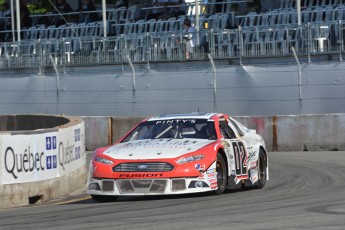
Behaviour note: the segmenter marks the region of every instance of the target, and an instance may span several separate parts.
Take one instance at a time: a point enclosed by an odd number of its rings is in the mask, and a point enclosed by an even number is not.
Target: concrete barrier
[[[295,151],[340,150],[345,150],[345,114],[327,114],[325,115],[302,115],[280,116],[249,117],[243,116],[235,116],[236,119],[248,127],[255,130],[262,135],[265,140],[268,151]],[[96,148],[115,143],[120,137],[130,130],[133,126],[145,117],[111,117],[107,118],[101,117],[94,117],[86,119],[86,135],[88,150],[93,150]],[[93,130],[104,131],[105,133],[93,132]],[[88,119],[93,120],[89,124]]]
[[[79,118],[67,116],[27,115],[13,115],[11,116],[0,116],[0,207],[19,206],[26,205],[53,199],[63,196],[85,185],[87,172],[85,165],[85,132],[84,121]]]

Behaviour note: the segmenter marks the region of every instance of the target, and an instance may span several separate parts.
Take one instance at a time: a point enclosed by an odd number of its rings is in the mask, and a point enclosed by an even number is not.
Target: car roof
[[[214,116],[218,114],[216,113],[202,113],[196,112],[194,113],[176,114],[169,114],[161,115],[149,118],[148,121],[162,120],[177,119],[210,119]]]

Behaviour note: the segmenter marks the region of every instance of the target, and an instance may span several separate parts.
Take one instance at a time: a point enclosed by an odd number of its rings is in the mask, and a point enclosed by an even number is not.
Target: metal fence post
[[[217,99],[216,94],[217,90],[216,79],[216,67],[215,67],[213,58],[211,54],[208,54],[208,57],[212,66],[213,70],[213,102],[214,100],[213,112],[216,112],[217,110]]]
[[[299,96],[299,114],[301,114],[302,108],[302,78],[301,67],[298,57],[294,48],[295,47],[291,47],[291,49],[293,53],[295,59],[298,67],[298,80]]]
[[[129,55],[127,55],[127,59],[129,63],[132,70],[132,77],[133,93],[133,108],[132,106],[133,112],[133,116],[137,115],[136,114],[135,108],[136,102],[136,74],[135,69]]]

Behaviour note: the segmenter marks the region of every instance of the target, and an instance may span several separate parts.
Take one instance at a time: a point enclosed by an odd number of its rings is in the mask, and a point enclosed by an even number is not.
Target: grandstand
[[[54,65],[65,66],[120,64],[130,61],[134,63],[144,63],[185,60],[183,43],[177,43],[176,40],[183,40],[183,20],[188,17],[198,28],[198,43],[190,60],[205,60],[209,58],[208,53],[214,59],[225,59],[242,60],[246,58],[265,57],[284,57],[293,55],[293,46],[298,56],[307,56],[310,60],[313,55],[338,55],[341,61],[344,50],[345,16],[345,6],[343,0],[308,0],[302,1],[301,10],[301,20],[299,25],[298,20],[296,1],[292,0],[269,1],[261,12],[251,12],[243,14],[231,11],[232,4],[237,3],[244,9],[245,1],[232,0],[222,1],[210,0],[206,3],[201,0],[198,4],[198,15],[196,15],[196,6],[195,1],[186,3],[186,9],[185,14],[165,19],[148,19],[149,12],[153,7],[134,4],[128,7],[108,8],[106,12],[106,20],[93,22],[87,24],[79,23],[75,19],[76,13],[69,13],[64,15],[68,23],[60,26],[40,24],[42,17],[51,17],[55,15],[32,15],[34,25],[22,31],[21,41],[14,41],[2,42],[0,46],[0,69],[50,67]],[[11,31],[2,31],[7,37],[11,37]],[[99,16],[104,15],[99,10]]]

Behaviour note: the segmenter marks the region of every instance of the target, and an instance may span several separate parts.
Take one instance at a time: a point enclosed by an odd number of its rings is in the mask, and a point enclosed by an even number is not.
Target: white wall
[[[78,118],[68,117],[73,118],[68,124],[52,129],[40,129],[32,131],[14,131],[0,132],[0,207],[24,205],[29,204],[30,197],[41,197],[41,200],[46,200],[55,199],[65,195],[85,185],[86,179],[85,135],[84,121]]]
[[[118,66],[103,66],[66,68],[66,75],[60,68],[60,89],[58,93],[54,73],[49,73],[39,76],[30,74],[4,73],[0,77],[0,114],[25,114],[29,113],[58,114],[65,114],[81,116],[145,116],[166,113],[190,112],[197,111],[204,112],[213,111],[214,106],[213,91],[213,73],[208,62],[195,63],[190,61],[184,63],[170,64],[168,69],[158,69],[146,70],[136,65],[136,103],[133,105],[133,96],[132,73],[128,65],[124,65],[124,71]],[[345,113],[345,79],[343,75],[345,71],[345,63],[334,62],[325,64],[311,63],[302,65],[302,109],[299,108],[299,93],[297,65],[270,65],[258,67],[254,66],[217,66],[216,77],[216,110],[234,115],[250,116],[257,115],[261,116],[272,115]]]

